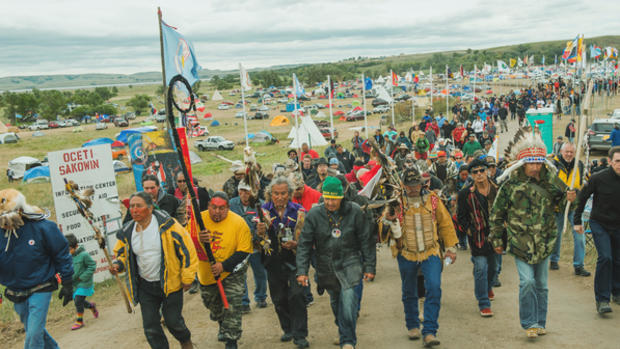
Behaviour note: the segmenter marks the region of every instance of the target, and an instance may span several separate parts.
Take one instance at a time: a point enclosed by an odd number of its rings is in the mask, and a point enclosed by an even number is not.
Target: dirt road
[[[496,298],[492,305],[495,316],[491,318],[480,317],[473,291],[472,265],[467,251],[459,251],[456,263],[445,268],[442,277],[442,305],[439,321],[440,326],[438,336],[444,348],[519,348],[534,344],[527,340],[519,325],[518,316],[518,278],[513,258],[506,256],[500,278],[503,285],[495,290]],[[572,275],[572,268],[567,264],[562,264],[559,271],[549,272],[549,296],[548,335],[535,340],[537,348],[619,348],[620,306],[613,306],[614,312],[607,318],[598,317],[595,309],[591,278],[583,278]],[[381,247],[378,252],[378,269],[376,281],[365,284],[361,313],[357,328],[358,348],[398,348],[423,347],[420,341],[413,342],[407,339],[400,290],[400,279],[396,263],[392,258],[387,247]],[[49,330],[63,348],[147,348],[139,314],[128,315],[120,302],[113,306],[102,308],[100,318],[96,320],[85,314],[86,327],[78,331],[69,331],[70,322],[51,324]],[[243,320],[243,336],[239,343],[241,348],[273,349],[294,347],[292,343],[279,343],[280,331],[272,304],[267,309],[253,309]],[[207,312],[197,294],[186,296],[184,315],[198,348],[223,348],[223,344],[216,342],[217,325],[209,319]],[[330,311],[328,295],[318,296],[315,291],[315,304],[309,308],[309,340],[313,348],[338,348],[331,343],[338,333]],[[174,349],[178,345],[174,343],[170,346]]]

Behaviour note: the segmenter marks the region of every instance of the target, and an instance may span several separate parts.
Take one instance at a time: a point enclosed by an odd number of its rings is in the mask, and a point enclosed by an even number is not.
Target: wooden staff
[[[584,103],[583,102],[584,108],[582,112],[577,129],[578,143],[577,141],[575,161],[573,168],[573,174],[570,186],[570,190],[573,190],[575,186],[575,181],[577,173],[581,176],[583,176],[583,173],[579,173],[579,163],[581,154],[584,132],[583,128],[585,127],[587,116],[587,112],[589,112],[589,107],[593,86],[593,81],[591,80],[589,81]],[[571,202],[567,202],[565,207],[564,214],[563,227],[564,232],[568,231],[568,216],[570,209]],[[571,175],[567,172],[567,176]]]
[[[77,184],[64,178],[65,188],[76,205],[79,213],[85,218],[95,233],[95,237],[97,240],[100,248],[103,252],[110,267],[113,263],[108,251],[105,247],[105,241],[98,227],[93,223],[93,214],[89,210],[87,206],[79,196],[75,190]],[[114,275],[115,280],[121,291],[128,313],[132,313],[133,311],[130,300],[129,293],[125,284],[121,281],[119,275]]]

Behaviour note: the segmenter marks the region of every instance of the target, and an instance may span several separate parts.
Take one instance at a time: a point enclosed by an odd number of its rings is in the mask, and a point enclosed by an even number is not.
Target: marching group
[[[184,349],[194,347],[182,314],[184,291],[200,292],[202,301],[219,327],[218,340],[235,349],[242,333],[242,315],[250,311],[250,299],[246,280],[247,268],[253,268],[255,306],[267,308],[267,289],[277,314],[283,342],[292,341],[299,349],[308,347],[308,308],[313,302],[313,288],[320,295],[327,292],[339,334],[335,344],[351,349],[357,345],[356,328],[365,282],[375,279],[377,244],[388,244],[400,272],[407,336],[412,340],[420,339],[426,347],[438,345],[438,320],[441,304],[441,278],[443,266],[456,262],[458,248],[471,251],[475,296],[481,317],[493,317],[491,305],[506,251],[513,255],[519,276],[519,318],[528,338],[545,335],[548,298],[547,271],[558,269],[566,202],[574,242],[573,257],[574,274],[586,277],[591,274],[584,267],[585,246],[583,212],[587,204],[591,207],[588,222],[598,254],[595,282],[596,309],[601,315],[612,311],[610,303],[620,304],[620,208],[614,197],[620,194],[620,147],[610,149],[607,167],[590,171],[576,160],[572,139],[559,145],[553,157],[549,157],[536,127],[520,129],[503,156],[491,150],[497,133],[508,132],[508,117],[524,126],[526,109],[552,104],[561,98],[562,81],[475,101],[470,108],[456,103],[451,120],[428,109],[420,123],[401,133],[392,127],[365,140],[356,131],[349,149],[333,140],[321,156],[307,144],[289,152],[286,164],[274,166],[272,174],[260,173],[259,192],[248,181],[246,163],[233,163],[231,176],[220,191],[209,192],[178,173],[175,185],[165,190],[156,176],[145,176],[141,182],[146,191],[132,194],[127,203],[128,213],[114,249],[116,258],[109,271],[126,274],[130,298],[140,305],[145,336],[151,348],[169,348],[162,322]],[[72,329],[82,328],[84,308],[98,316],[96,305],[84,299],[92,294],[93,264],[73,236],[63,237],[58,228],[43,215],[20,210],[20,223],[4,220],[0,229],[0,280],[26,328],[26,348],[54,348],[59,347],[44,327],[51,292],[58,286],[54,274],[60,274],[64,304],[73,298],[78,316]],[[196,190],[205,230],[193,227],[188,192]],[[204,244],[210,244],[216,263],[210,264]],[[3,206],[0,216],[16,212],[14,207]],[[220,282],[227,299],[221,297]],[[316,270],[310,279],[310,265]]]

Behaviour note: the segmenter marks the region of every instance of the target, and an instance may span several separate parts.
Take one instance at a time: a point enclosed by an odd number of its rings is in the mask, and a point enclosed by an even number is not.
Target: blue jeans
[[[474,279],[474,290],[475,296],[478,301],[478,305],[480,310],[491,307],[491,304],[488,295],[492,288],[496,275],[497,268],[496,265],[497,259],[495,254],[487,256],[472,256],[471,260],[474,265],[473,271]]]
[[[441,273],[442,269],[441,260],[438,256],[431,256],[426,260],[419,262],[410,261],[398,254],[397,260],[402,282],[402,300],[404,307],[406,326],[408,330],[420,327],[419,319],[418,302],[417,275],[419,267],[423,272],[425,283],[424,319],[422,333],[424,335],[431,334],[436,335],[438,328],[438,318],[440,309],[441,293]]]
[[[358,309],[358,298],[354,286],[346,289],[342,289],[338,292],[330,290],[327,291],[330,297],[330,302],[333,313],[335,317],[335,322],[338,327],[339,337],[341,346],[347,344],[356,345],[356,324]]]
[[[574,229],[572,229],[573,235],[574,246],[573,265],[574,268],[580,268],[584,266],[585,248],[585,235],[577,233]],[[555,246],[551,255],[551,262],[558,262],[560,258],[560,254],[562,237],[562,233],[564,229],[564,211],[555,213],[555,217],[558,230],[558,234]],[[568,216],[571,227],[573,226],[574,211],[570,211]]]
[[[590,225],[594,241],[598,254],[594,284],[595,298],[597,302],[610,302],[610,295],[620,296],[620,228],[610,229],[603,226],[595,220],[590,219]]]
[[[267,272],[263,265],[261,261],[261,252],[255,252],[250,255],[249,259],[249,263],[251,267],[253,274],[255,283],[254,298],[255,302],[265,301],[267,296],[266,294],[267,288]],[[248,293],[247,281],[245,281],[245,288],[244,293],[242,299],[242,305],[249,305],[250,301]]]
[[[31,295],[28,299],[21,303],[14,304],[14,308],[25,328],[25,336],[24,349],[52,349],[59,348],[57,343],[45,329],[47,315],[52,292],[38,292]]]
[[[528,264],[515,256],[515,262],[520,279],[519,288],[519,312],[521,325],[523,329],[536,328],[545,328],[546,324],[548,297],[548,289],[547,285],[548,275],[548,267],[549,257],[537,264]]]
[[[361,308],[361,304],[363,292],[363,281],[359,281],[361,282],[356,286],[355,285],[354,289],[357,299],[358,303],[357,310],[359,312]]]

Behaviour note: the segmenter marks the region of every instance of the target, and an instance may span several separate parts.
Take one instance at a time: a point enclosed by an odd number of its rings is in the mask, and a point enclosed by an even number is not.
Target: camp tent
[[[119,160],[113,160],[113,165],[114,171],[115,173],[124,172],[128,172],[132,170],[123,162]]]
[[[214,101],[218,101],[223,100],[223,98],[219,91],[215,90],[214,94],[213,92],[212,100]]]
[[[99,139],[94,139],[82,144],[82,147],[92,146],[106,144],[113,144],[114,142],[115,141],[109,138],[97,138]]]
[[[157,130],[157,127],[153,126],[144,126],[146,127],[142,127],[129,129],[122,130],[116,137],[116,141],[117,140],[126,144],[130,135],[137,133],[143,133],[155,131]]]
[[[49,166],[39,166],[28,169],[23,176],[23,181],[27,183],[31,183],[48,182],[50,181],[50,171]]]
[[[292,127],[292,128],[287,138],[292,138],[291,144],[288,146],[291,148],[298,148],[304,143],[308,143],[312,147],[322,146],[328,144],[318,128],[314,122],[309,116],[306,117],[299,117],[299,128]]]
[[[278,141],[277,140],[273,135],[272,136],[269,132],[262,130],[264,131],[257,132],[256,134],[252,134],[250,141],[254,143],[267,143],[272,144]]]
[[[23,177],[25,172],[30,169],[34,167],[41,166],[41,162],[38,159],[26,156],[22,156],[14,159],[8,162],[9,169],[13,170],[13,178],[18,179]]]
[[[289,120],[283,115],[278,115],[270,122],[270,126],[285,126],[290,124]]]
[[[210,125],[210,126],[215,127],[220,125],[219,121],[215,120],[213,120]]]
[[[202,162],[202,160],[198,154],[193,151],[189,150],[189,154],[190,162],[192,165],[198,163]]]

